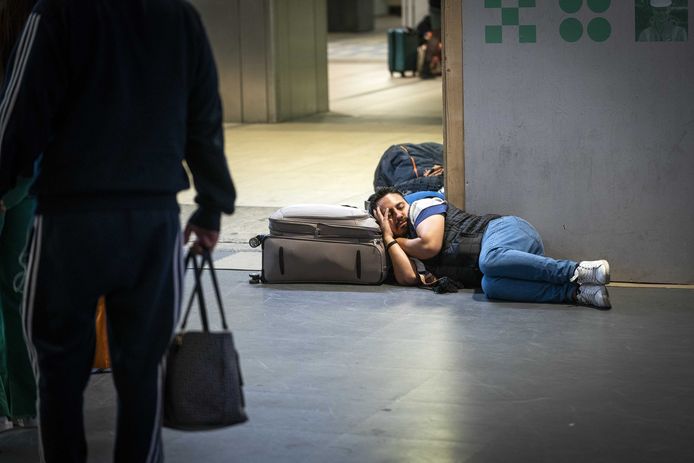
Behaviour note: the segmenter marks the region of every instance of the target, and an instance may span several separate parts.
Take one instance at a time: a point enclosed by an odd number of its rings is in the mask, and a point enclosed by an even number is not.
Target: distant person
[[[441,0],[428,0],[429,22],[431,30],[424,33],[424,38],[426,41],[426,45],[419,75],[423,79],[429,79],[442,74],[442,51],[443,45],[441,33],[442,28],[441,23],[442,18],[441,7]]]
[[[1,197],[6,209],[0,212],[0,432],[13,428],[36,427],[36,384],[23,333],[21,315],[23,260],[28,235],[35,209],[35,199],[28,193],[34,178],[26,177],[20,179],[15,187]],[[0,89],[5,78],[5,70],[18,37],[34,4],[34,0],[0,0]]]
[[[41,168],[35,186],[38,201],[26,279],[24,307],[25,332],[38,374],[40,446],[41,461],[83,463],[87,458],[83,411],[83,393],[90,376],[95,346],[95,310],[99,296],[105,294],[113,377],[118,399],[114,462],[163,462],[161,435],[162,389],[165,356],[179,316],[183,273],[182,242],[195,233],[194,249],[212,249],[217,243],[222,213],[234,212],[235,191],[225,159],[221,109],[216,68],[201,19],[186,0],[38,0],[19,39],[0,98],[0,198],[17,185],[18,178],[34,176],[34,160],[43,152]],[[197,207],[182,236],[176,194],[189,187],[183,160],[191,172],[197,192]]]
[[[605,286],[610,280],[609,263],[605,260],[575,262],[570,260],[559,260],[544,256],[544,247],[538,232],[526,221],[518,217],[490,215],[479,216],[457,209],[439,197],[424,197],[420,194],[410,205],[395,188],[384,188],[377,191],[369,200],[371,211],[381,227],[384,242],[392,263],[395,280],[401,285],[416,286],[428,283],[431,276],[449,278],[453,284],[463,283],[467,286],[481,286],[488,298],[525,302],[577,303],[603,309],[610,309],[609,295]]]
[[[649,23],[650,25],[639,34],[638,41],[687,41],[687,32],[684,28],[677,25],[677,21],[670,17],[671,8],[672,4],[672,0],[650,0],[652,15]]]

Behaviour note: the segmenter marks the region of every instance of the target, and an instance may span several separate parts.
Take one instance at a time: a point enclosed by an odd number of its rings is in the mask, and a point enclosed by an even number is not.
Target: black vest
[[[480,216],[467,213],[448,203],[444,229],[444,240],[442,249],[438,255],[423,262],[427,270],[439,278],[446,276],[467,288],[480,288],[482,275],[479,269],[479,258],[482,238],[489,222],[502,216],[491,214]]]

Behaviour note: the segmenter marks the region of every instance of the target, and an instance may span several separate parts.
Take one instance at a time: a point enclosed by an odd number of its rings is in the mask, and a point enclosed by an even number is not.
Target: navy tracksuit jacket
[[[99,295],[106,295],[114,380],[119,396],[115,462],[163,461],[160,433],[162,360],[177,320],[181,294],[181,248],[176,193],[189,187],[184,161],[194,178],[198,208],[189,221],[197,226],[218,231],[221,213],[233,213],[235,193],[224,155],[222,116],[215,65],[201,19],[186,0],[39,0],[17,43],[9,63],[0,97],[0,197],[12,188],[20,177],[34,177],[34,161],[42,154],[40,170],[34,189],[38,199],[38,212],[33,231],[24,300],[25,331],[37,372],[42,461],[81,462],[87,457],[82,418],[82,393],[88,380],[94,347],[94,312]]]

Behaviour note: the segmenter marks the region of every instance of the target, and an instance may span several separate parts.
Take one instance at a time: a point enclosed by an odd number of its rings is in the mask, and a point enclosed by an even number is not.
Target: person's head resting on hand
[[[409,205],[400,191],[393,187],[386,187],[381,188],[368,199],[369,203],[370,212],[374,217],[377,208],[388,221],[394,237],[403,237],[407,236],[408,228],[408,223]]]

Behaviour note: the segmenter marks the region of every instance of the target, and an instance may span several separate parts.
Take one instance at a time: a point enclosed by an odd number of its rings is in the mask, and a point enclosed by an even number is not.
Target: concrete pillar
[[[225,122],[263,123],[284,121],[328,111],[327,56],[327,15],[326,0],[191,0],[201,15],[211,41],[220,76],[220,91],[223,101]]]

